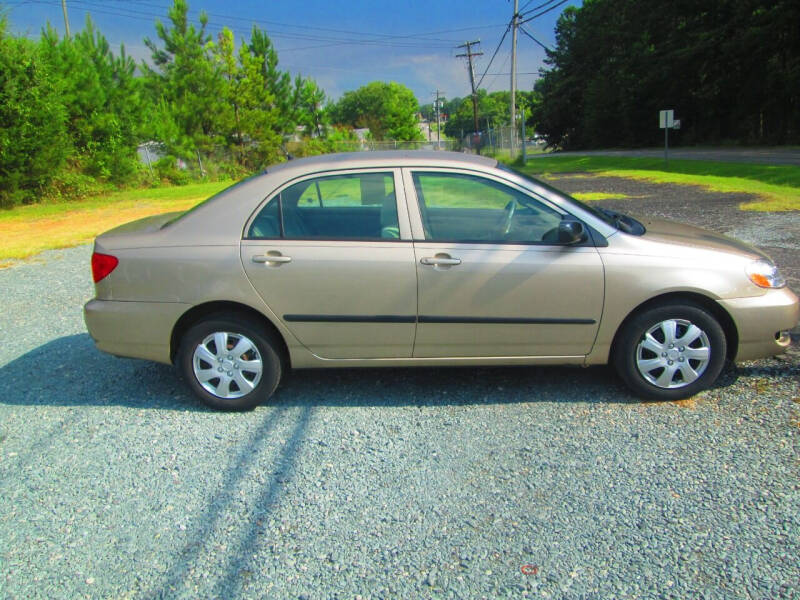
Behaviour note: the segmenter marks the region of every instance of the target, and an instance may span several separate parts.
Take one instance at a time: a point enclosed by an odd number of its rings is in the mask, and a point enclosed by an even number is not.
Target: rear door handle
[[[252,262],[257,263],[288,263],[292,261],[291,257],[278,254],[267,254],[265,255],[254,255],[252,258]]]
[[[461,259],[449,257],[441,256],[435,256],[433,257],[425,257],[420,260],[421,264],[427,265],[440,266],[452,266],[461,264]]]

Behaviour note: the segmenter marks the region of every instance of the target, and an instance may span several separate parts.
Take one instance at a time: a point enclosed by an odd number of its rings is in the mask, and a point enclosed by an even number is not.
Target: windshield
[[[619,230],[636,235],[642,235],[645,231],[644,226],[638,221],[629,216],[609,209],[593,207],[538,179],[536,179],[520,171],[512,168],[502,163],[498,163],[497,168],[511,173],[536,186],[543,188],[560,199],[567,205],[573,205],[584,211],[589,213],[606,224]]]
[[[502,170],[509,172],[537,186],[544,188],[552,194],[557,196],[567,204],[572,204],[589,213],[611,226],[616,228],[615,220],[605,213],[580,201],[560,190],[538,179],[536,179],[522,172],[512,168],[502,163],[498,163],[497,167]]]

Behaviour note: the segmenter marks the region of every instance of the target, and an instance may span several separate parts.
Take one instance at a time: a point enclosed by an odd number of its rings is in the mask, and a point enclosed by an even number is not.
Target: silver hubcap
[[[655,386],[666,389],[679,388],[690,384],[703,374],[710,360],[711,350],[707,334],[689,321],[680,319],[670,319],[656,324],[645,333],[636,350],[636,366],[642,376]]]
[[[261,357],[254,343],[248,338],[238,333],[224,332],[215,332],[205,338],[195,349],[193,355],[193,370],[198,382],[208,392],[220,398],[227,399],[239,398],[248,394],[257,386],[262,376],[263,366]]]

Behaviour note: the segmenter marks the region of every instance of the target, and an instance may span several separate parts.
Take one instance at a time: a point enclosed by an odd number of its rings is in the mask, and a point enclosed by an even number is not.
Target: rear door
[[[241,247],[242,264],[250,280],[263,299],[300,341],[316,355],[325,358],[398,358],[411,356],[416,323],[416,275],[413,246],[399,171],[386,168],[355,171],[320,173],[290,183],[266,201],[247,225]]]

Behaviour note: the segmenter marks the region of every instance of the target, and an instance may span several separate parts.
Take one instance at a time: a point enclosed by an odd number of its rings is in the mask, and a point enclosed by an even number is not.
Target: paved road
[[[766,147],[764,148],[677,148],[669,150],[669,157],[675,159],[707,160],[716,161],[793,165],[800,166],[800,147]],[[650,149],[626,150],[606,150],[575,152],[558,152],[559,156],[611,156],[661,158],[664,154],[664,148],[654,148]],[[553,156],[555,153],[531,154],[528,159],[533,160],[539,157]]]

